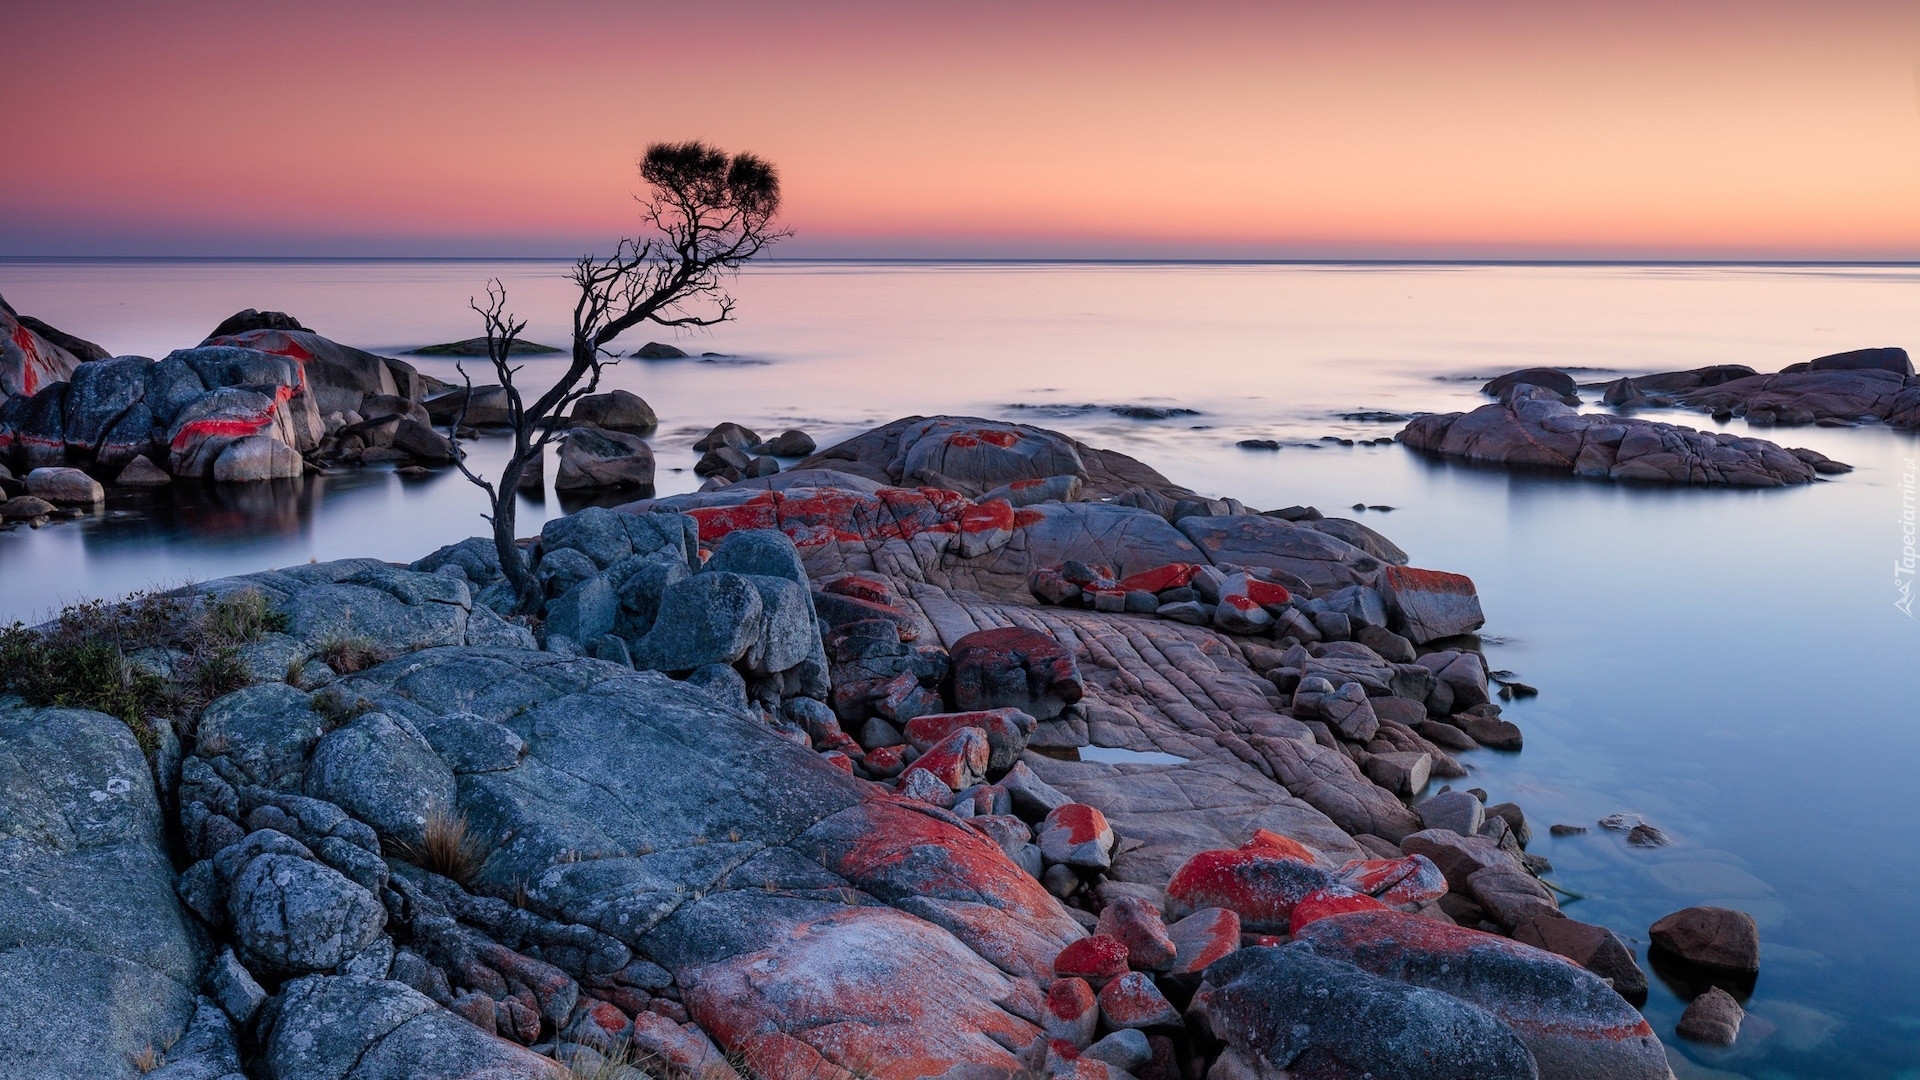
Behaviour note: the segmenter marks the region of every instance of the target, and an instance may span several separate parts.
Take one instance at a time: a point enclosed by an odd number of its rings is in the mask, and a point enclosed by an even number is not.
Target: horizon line
[[[756,260],[742,269],[772,264],[911,265],[994,265],[1281,266],[1346,265],[1357,266],[1596,266],[1908,268],[1920,267],[1920,259],[1703,258],[1476,258],[1300,257],[1296,258],[1152,257],[814,256],[784,258],[770,255]],[[572,263],[582,256],[476,255],[0,255],[0,264],[53,263],[404,263]]]

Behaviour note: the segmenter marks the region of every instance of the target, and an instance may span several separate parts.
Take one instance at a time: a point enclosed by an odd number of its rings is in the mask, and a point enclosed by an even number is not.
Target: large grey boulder
[[[1515,1035],[1491,1015],[1448,994],[1378,977],[1347,963],[1320,956],[1309,946],[1296,943],[1278,948],[1239,949],[1208,967],[1190,1010],[1226,1047],[1222,1061],[1232,1061],[1222,1076],[1298,1075],[1371,1077],[1375,1080],[1534,1080],[1539,1075],[1531,1054]]]
[[[571,430],[562,446],[555,482],[555,490],[590,490],[625,487],[651,487],[654,480],[654,459],[651,449],[639,436],[587,427]]]
[[[80,710],[0,708],[0,1078],[26,1080],[56,1077],[135,1078],[134,1056],[150,1044],[157,1048],[187,1029],[194,1014],[207,943],[176,898],[160,810],[143,756],[125,725],[112,717]]]
[[[1372,585],[1383,565],[1379,559],[1337,537],[1300,524],[1261,515],[1236,515],[1216,517],[1188,516],[1176,523],[1179,530],[1213,562],[1274,570],[1306,584],[1317,593],[1354,585]]]
[[[311,696],[283,683],[265,683],[237,691],[213,702],[203,712],[197,731],[197,750],[202,756],[224,755],[252,781],[267,787],[282,787],[299,779],[308,754],[324,732],[325,718],[313,710]]]
[[[372,893],[325,864],[284,850],[261,851],[236,869],[228,889],[228,913],[246,960],[270,970],[296,974],[330,970],[345,962],[379,937],[387,920],[385,909]]]
[[[760,589],[744,574],[701,573],[669,586],[662,595],[659,611],[649,632],[634,645],[634,660],[637,666],[668,671],[690,670],[708,663],[737,663],[759,640],[765,607]]]
[[[377,712],[366,714],[322,737],[315,747],[305,777],[306,794],[332,802],[360,820],[372,825],[382,836],[410,845],[423,842],[428,817],[435,809],[450,812],[455,800],[455,775],[419,731],[409,723]]]
[[[570,1075],[563,1065],[485,1032],[434,1003],[430,998],[401,983],[370,978],[313,976],[286,985],[264,1043],[262,1066],[270,1080],[564,1080]]]

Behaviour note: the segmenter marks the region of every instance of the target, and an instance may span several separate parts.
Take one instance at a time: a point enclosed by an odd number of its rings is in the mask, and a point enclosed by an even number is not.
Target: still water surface
[[[1738,1046],[1710,1051],[1670,1037],[1684,1001],[1658,978],[1645,1011],[1686,1077],[1920,1077],[1920,802],[1913,790],[1920,759],[1919,624],[1894,607],[1902,498],[1910,499],[1920,439],[1882,429],[1783,429],[1764,434],[1856,465],[1834,482],[1777,492],[1669,491],[1506,474],[1420,460],[1397,446],[1236,449],[1238,439],[1390,436],[1399,425],[1342,418],[1343,412],[1470,409],[1480,378],[1525,365],[1589,368],[1583,379],[1728,362],[1766,370],[1844,348],[1920,344],[1920,268],[1814,267],[773,264],[739,279],[740,322],[673,342],[712,361],[623,362],[609,380],[655,405],[661,494],[694,489],[692,441],[718,421],[806,429],[823,444],[905,414],[970,413],[1039,423],[1142,458],[1181,484],[1258,506],[1384,504],[1396,510],[1356,514],[1429,566],[1471,574],[1488,613],[1488,657],[1543,691],[1507,711],[1528,737],[1524,752],[1466,754],[1477,785],[1525,807],[1557,882],[1583,895],[1567,912],[1643,940],[1652,920],[1684,904],[1722,903],[1757,915],[1765,957]],[[368,555],[403,561],[480,530],[481,497],[453,472],[413,480],[378,471],[281,486],[112,497],[107,508],[135,513],[0,535],[0,618],[34,618],[72,599],[321,559]],[[239,307],[287,310],[326,336],[387,354],[480,331],[466,301],[499,275],[533,340],[562,345],[569,302],[560,262],[27,262],[0,262],[0,290],[14,306],[119,352],[156,356],[194,343]],[[1618,810],[1641,814],[1676,839],[1668,849],[1636,850],[1608,832],[1552,839],[1547,823],[1586,824]],[[1193,409],[1198,415],[1140,422],[1107,411],[1121,404]],[[550,495],[521,503],[522,533],[565,508]],[[431,374],[455,378],[451,361],[417,360]]]

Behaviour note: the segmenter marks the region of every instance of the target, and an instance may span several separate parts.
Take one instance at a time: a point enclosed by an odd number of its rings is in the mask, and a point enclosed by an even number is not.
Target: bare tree
[[[750,153],[728,154],[701,142],[650,144],[638,165],[649,192],[640,197],[647,236],[621,239],[612,257],[582,256],[569,275],[579,293],[573,313],[571,359],[563,375],[529,404],[515,380],[522,368],[508,361],[526,323],[507,312],[505,287],[496,279],[489,283],[486,303],[471,302],[485,324],[489,358],[507,399],[514,449],[495,484],[469,470],[458,451],[457,438],[473,396],[472,378],[462,365],[467,396],[449,431],[462,472],[487,493],[494,539],[502,568],[519,598],[519,610],[531,614],[540,604],[540,588],[515,537],[515,499],[523,476],[541,457],[574,404],[597,391],[604,370],[619,359],[607,347],[624,332],[644,322],[671,327],[708,327],[731,319],[735,302],[726,287],[733,272],[789,233],[774,222],[781,201],[778,173],[770,163]]]

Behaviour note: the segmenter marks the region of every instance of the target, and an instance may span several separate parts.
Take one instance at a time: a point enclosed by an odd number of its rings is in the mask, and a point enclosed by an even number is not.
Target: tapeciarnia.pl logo
[[[1899,521],[1902,534],[1901,557],[1895,561],[1895,583],[1897,595],[1895,606],[1910,618],[1914,618],[1912,589],[1916,572],[1916,476],[1920,474],[1915,459],[1906,459],[1901,479],[1902,497],[1902,508]]]

